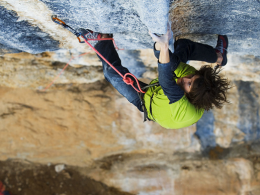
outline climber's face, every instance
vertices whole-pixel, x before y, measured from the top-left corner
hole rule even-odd
[[[177,84],[183,89],[185,93],[189,93],[193,85],[194,82],[198,77],[199,79],[199,75],[195,75],[193,74],[191,75],[187,75],[189,76],[182,77],[177,80]]]

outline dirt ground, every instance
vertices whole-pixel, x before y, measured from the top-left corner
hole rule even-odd
[[[76,167],[66,167],[65,169],[58,173],[55,170],[55,165],[41,165],[29,163],[25,163],[17,161],[7,160],[9,161],[0,161],[0,180],[6,185],[6,189],[13,195],[130,195],[130,193],[122,192],[114,188],[109,187],[101,183],[82,175]]]

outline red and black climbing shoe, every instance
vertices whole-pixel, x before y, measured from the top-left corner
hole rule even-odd
[[[93,46],[94,46],[98,43],[98,39],[101,39],[102,34],[97,32],[93,32],[92,30],[80,28],[79,30],[78,28],[78,32],[79,32],[87,38],[88,41],[89,39],[89,43]],[[94,39],[96,40],[91,40]]]
[[[227,53],[228,43],[228,39],[226,35],[218,35],[218,37],[217,44],[215,49],[218,54],[218,52],[221,53],[223,58],[221,66],[225,66],[227,63]]]
[[[87,29],[86,31],[88,32],[85,34],[85,36],[88,40],[89,39],[100,39],[102,34],[97,32],[93,32],[93,31]]]

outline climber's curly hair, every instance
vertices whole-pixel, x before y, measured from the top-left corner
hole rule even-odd
[[[227,90],[231,88],[230,83],[226,78],[222,78],[219,74],[221,70],[220,68],[219,68],[215,70],[211,67],[209,65],[205,65],[195,72],[195,75],[199,75],[199,79],[198,77],[194,82],[190,92],[186,94],[186,96],[191,103],[198,109],[204,109],[208,111],[209,110],[213,108],[214,105],[217,108],[222,108],[224,102],[228,103],[226,95],[227,91]]]

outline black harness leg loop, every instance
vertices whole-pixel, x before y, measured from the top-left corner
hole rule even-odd
[[[143,98],[144,94],[145,93],[142,93],[138,92],[138,95],[140,99],[142,108],[144,113],[144,121],[143,122],[147,121],[147,119],[150,120],[148,117],[147,111],[145,106]]]

